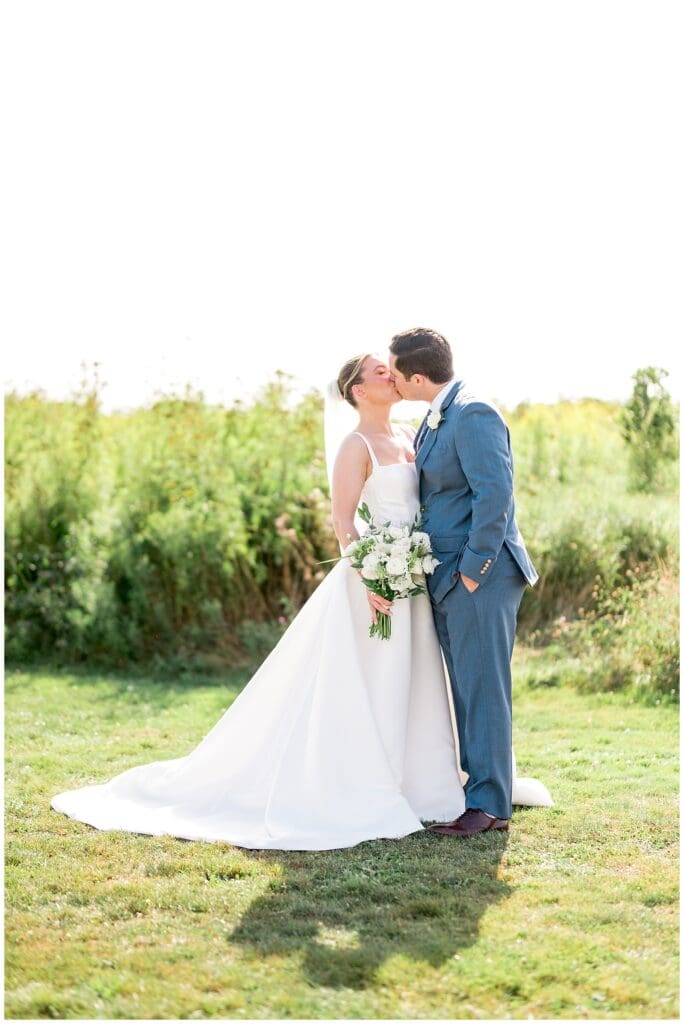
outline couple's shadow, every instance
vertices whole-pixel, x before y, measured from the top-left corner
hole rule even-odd
[[[439,966],[476,941],[482,913],[509,895],[512,887],[497,877],[508,838],[507,832],[487,833],[464,839],[442,836],[425,831],[394,841],[377,840],[344,850],[317,852],[243,851],[246,855],[272,867],[274,876],[265,892],[252,902],[229,938],[261,957],[302,951],[302,971],[314,985],[362,989],[372,983],[384,962],[397,955]]]

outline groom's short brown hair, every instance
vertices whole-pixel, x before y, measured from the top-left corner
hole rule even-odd
[[[420,328],[417,328],[394,335],[389,350],[395,357],[396,368],[408,379],[414,374],[421,374],[435,383],[446,383],[453,375],[453,363],[451,349],[445,338],[436,331]]]

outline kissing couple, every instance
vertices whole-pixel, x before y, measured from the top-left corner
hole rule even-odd
[[[538,579],[516,522],[509,430],[496,407],[471,392],[454,374],[451,348],[444,337],[433,330],[415,329],[393,336],[388,362],[369,352],[346,361],[326,395],[326,455],[331,486],[333,527],[343,551],[364,529],[357,510],[365,502],[375,522],[410,528],[418,515],[438,564],[426,578],[427,591],[393,602],[370,590],[348,558],[341,558],[300,610],[272,652],[216,724],[187,756],[132,767],[106,782],[63,792],[51,799],[51,808],[97,828],[227,843],[251,849],[322,850],[349,847],[371,839],[398,839],[426,828],[458,839],[509,827],[513,805],[552,806],[551,795],[540,780],[516,777],[512,738],[511,660],[519,605],[526,587]],[[426,401],[430,407],[418,431],[390,419],[391,408],[402,399]],[[381,612],[393,616],[390,641],[369,636],[369,625]]]

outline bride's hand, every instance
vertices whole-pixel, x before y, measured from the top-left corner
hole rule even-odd
[[[366,588],[366,595],[371,611],[371,615],[373,624],[377,624],[377,612],[383,612],[391,616],[393,602],[390,601]]]

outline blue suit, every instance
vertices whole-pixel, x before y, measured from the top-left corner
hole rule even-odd
[[[512,738],[511,661],[519,606],[526,586],[539,579],[516,523],[513,490],[513,461],[508,428],[496,407],[468,392],[463,382],[457,380],[442,403],[440,424],[431,430],[424,421],[415,439],[423,528],[430,536],[435,556],[441,563],[427,579],[435,623],[449,673],[456,714],[462,769],[470,775],[465,787],[466,807],[477,807],[503,819],[512,817]],[[459,574],[475,579],[480,585],[470,594]]]

